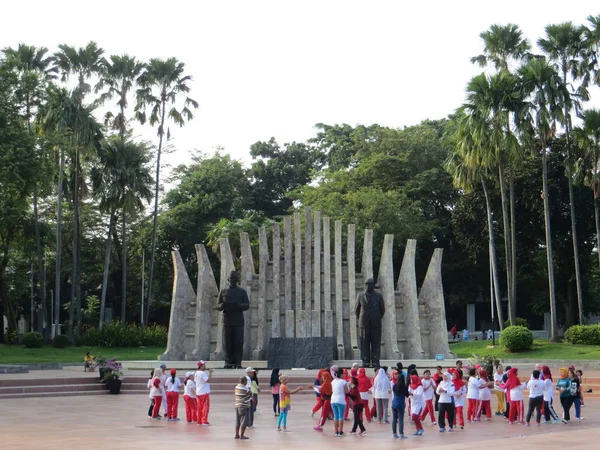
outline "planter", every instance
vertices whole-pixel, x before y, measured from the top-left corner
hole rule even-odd
[[[110,393],[115,395],[120,393],[121,388],[122,384],[122,380],[120,379],[112,379],[107,382],[107,384]]]

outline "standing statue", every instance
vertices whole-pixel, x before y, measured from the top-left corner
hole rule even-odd
[[[365,283],[367,287],[366,291],[358,295],[356,307],[356,314],[359,330],[359,342],[363,367],[370,367],[379,366],[380,362],[380,358],[382,327],[382,318],[385,313],[385,307],[382,295],[374,290],[375,284],[374,279],[368,278]]]
[[[243,352],[244,336],[244,318],[243,311],[249,310],[249,301],[248,296],[245,290],[237,285],[239,281],[239,275],[237,271],[232,271],[229,278],[229,288],[220,292],[216,309],[223,312],[223,318],[225,349],[225,368],[241,368]]]

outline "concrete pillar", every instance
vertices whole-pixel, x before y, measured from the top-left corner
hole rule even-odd
[[[269,258],[269,252],[267,234],[264,226],[259,228],[259,271],[258,275],[259,279],[258,306],[256,322],[257,328],[257,339],[256,346],[252,354],[252,360],[261,360],[265,359],[266,354],[265,350],[266,344],[267,319],[266,314],[266,301],[267,269]]]
[[[312,315],[312,337],[321,337],[321,256],[321,215],[320,211],[314,211],[314,245],[313,284],[313,299],[314,303]]]
[[[251,329],[250,325],[252,321],[253,309],[256,300],[252,291],[253,280],[255,273],[254,263],[249,236],[246,232],[240,232],[241,262],[240,287],[246,290],[251,308],[244,312],[244,344],[243,359],[250,359],[252,354],[251,339]]]
[[[313,307],[312,302],[312,280],[313,276],[312,271],[312,241],[313,237],[312,230],[312,215],[311,208],[307,206],[305,209],[305,223],[304,268],[304,308],[306,316],[305,331],[305,337],[312,337],[312,311]]]
[[[472,340],[473,338],[474,340],[475,333],[477,330],[476,321],[475,304],[467,304],[467,310],[466,308],[467,318],[467,328],[469,331],[470,336],[473,336]]]
[[[356,307],[356,300],[357,296],[356,283],[355,252],[355,230],[356,228],[354,224],[348,224],[347,247],[347,259],[348,281],[348,303],[350,340],[351,358],[354,360],[360,360],[360,350],[358,345],[357,328],[357,321],[355,313]]]
[[[396,289],[399,294],[399,301],[403,308],[402,318],[404,321],[404,333],[406,337],[405,353],[404,357],[408,359],[422,359],[426,356],[422,346],[417,289],[416,274],[415,270],[416,240],[410,239],[407,242]]]
[[[273,223],[273,256],[272,260],[273,276],[273,299],[271,315],[271,337],[280,337],[282,336],[280,324],[281,320],[281,311],[285,311],[285,302],[281,295],[280,275],[281,267],[281,242],[280,227],[279,223]]]
[[[363,278],[363,282],[369,278],[373,278],[373,229],[365,229],[363,248],[362,262],[361,269],[361,273]]]
[[[334,229],[335,227],[335,307],[336,327],[335,332],[336,338],[337,360],[345,360],[345,350],[343,336],[344,336],[343,323],[343,294],[342,271],[342,222],[336,219]]]
[[[330,217],[324,217],[323,220],[323,296],[323,315],[324,337],[333,337],[333,314],[331,300],[331,258]]]
[[[233,261],[233,257],[227,237],[219,239],[220,259],[221,265],[219,290],[221,291],[229,286],[228,280],[231,272],[236,269]],[[225,356],[224,341],[224,337],[223,316],[222,312],[218,312],[217,341],[215,351],[210,356],[211,361],[223,361]]]
[[[395,291],[394,286],[393,255],[393,234],[385,234],[378,276],[378,284],[385,303],[385,312],[382,323],[382,343],[384,344],[382,350],[382,359],[400,360],[402,356],[399,350],[398,345],[396,322]]]
[[[300,212],[295,212],[293,216],[294,222],[294,251],[295,263],[294,267],[295,289],[294,296],[295,302],[294,307],[296,324],[295,325],[295,337],[306,337],[305,330],[305,325],[303,322],[305,315],[301,313],[304,307],[303,302],[303,284],[302,276],[303,272],[302,261],[302,241],[301,216]]]
[[[295,337],[295,317],[293,303],[293,252],[292,235],[291,216],[284,216],[284,274],[285,288],[284,292],[285,304],[285,325],[284,329],[285,333],[285,337]]]
[[[188,305],[196,300],[196,295],[179,252],[173,249],[172,256],[174,271],[174,278],[170,320],[169,324],[167,348],[164,354],[159,356],[159,360],[165,361],[174,360],[184,360],[186,352],[185,344],[186,342],[186,326]]]

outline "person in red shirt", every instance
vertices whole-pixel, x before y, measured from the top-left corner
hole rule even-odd
[[[358,375],[357,379],[358,383],[358,389],[361,397],[365,412],[367,421],[371,423],[371,414],[369,408],[369,391],[372,386],[371,380],[366,376],[366,371],[363,367],[358,370]]]

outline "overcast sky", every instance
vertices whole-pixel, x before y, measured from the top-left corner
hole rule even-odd
[[[186,63],[187,73],[193,76],[191,97],[200,103],[196,118],[182,129],[170,127],[176,151],[167,158],[172,165],[189,161],[190,152],[195,149],[212,152],[217,145],[248,164],[250,144],[274,136],[279,142],[304,141],[315,134],[315,123],[379,124],[394,127],[401,127],[447,116],[463,101],[466,82],[481,70],[470,63],[469,58],[482,52],[480,33],[494,23],[517,23],[533,43],[543,33],[545,24],[571,20],[578,24],[584,23],[587,16],[600,14],[598,3],[590,1],[506,0],[502,2],[433,0],[428,2],[327,0],[229,1],[170,1],[105,0],[98,2],[66,0],[25,0],[4,4],[0,27],[0,47],[14,46],[22,42],[55,50],[61,42],[80,47],[93,39],[109,54],[131,54],[141,59],[175,57]],[[148,139],[155,139],[155,131],[139,126],[135,129]]]

